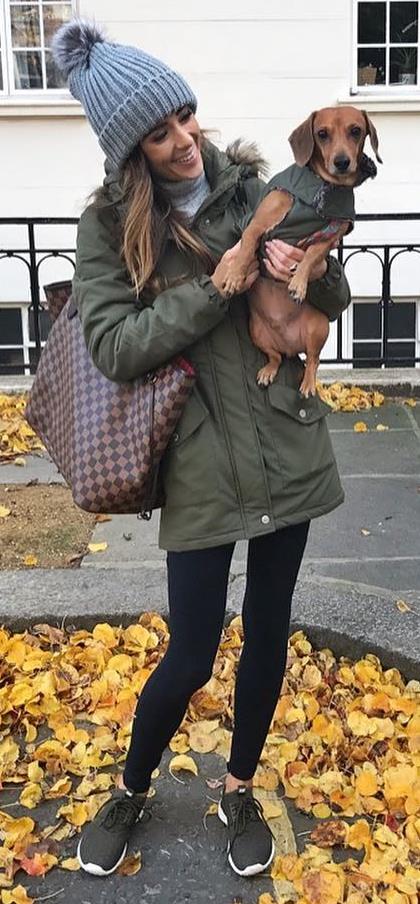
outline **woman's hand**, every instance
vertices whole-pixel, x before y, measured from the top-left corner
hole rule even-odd
[[[225,291],[224,287],[229,269],[229,265],[233,257],[238,253],[240,245],[240,240],[236,245],[226,251],[218,263],[213,273],[210,278],[221,296],[224,297],[230,297],[230,294]],[[260,275],[258,261],[256,256],[251,262],[248,268],[245,284],[241,291],[244,292],[250,289],[253,284]]]
[[[284,282],[288,282],[293,274],[297,264],[303,259],[305,252],[299,247],[290,245],[279,239],[275,239],[268,241],[265,245],[267,256],[264,260],[265,265],[268,273],[276,280]],[[327,263],[324,259],[313,270],[310,277],[310,281],[322,278],[327,270]]]

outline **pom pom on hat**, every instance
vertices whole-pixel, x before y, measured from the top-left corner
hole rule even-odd
[[[51,45],[54,61],[67,80],[69,91],[81,104],[102,148],[113,167],[117,169],[123,164],[133,149],[148,133],[168,116],[188,104],[195,113],[197,101],[193,91],[183,77],[160,60],[138,48],[113,42],[106,39],[104,30],[93,22],[78,17],[61,26],[55,34]]]
[[[64,24],[55,34],[52,44],[52,51],[55,62],[63,74],[67,78],[75,67],[88,64],[90,54],[94,44],[106,42],[105,32],[94,23],[81,19],[74,19],[68,23]]]

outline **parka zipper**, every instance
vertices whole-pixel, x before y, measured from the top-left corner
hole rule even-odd
[[[267,477],[267,473],[259,436],[255,421],[255,414],[251,403],[247,379],[247,375],[238,330],[231,311],[229,311],[229,315],[236,340],[238,348],[238,353],[241,367],[243,382],[246,398],[250,419],[259,453],[264,482],[267,498],[267,509],[270,513],[274,525],[274,514],[270,492],[269,483]]]

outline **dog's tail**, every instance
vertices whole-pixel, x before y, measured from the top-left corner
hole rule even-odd
[[[262,155],[258,147],[255,142],[249,142],[239,137],[226,148],[226,153],[229,159],[234,163],[238,165],[244,165],[248,166],[254,175],[268,176],[269,172],[269,167],[268,163]]]

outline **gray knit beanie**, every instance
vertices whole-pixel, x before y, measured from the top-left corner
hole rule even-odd
[[[93,23],[80,19],[74,19],[60,28],[55,34],[52,44],[53,57],[58,67],[67,79],[70,92],[82,105],[93,129],[98,136],[99,143],[112,165],[119,169],[135,146],[155,127],[164,119],[185,105],[189,105],[195,113],[197,105],[196,97],[182,76],[160,61],[137,48],[105,41],[104,32]]]

